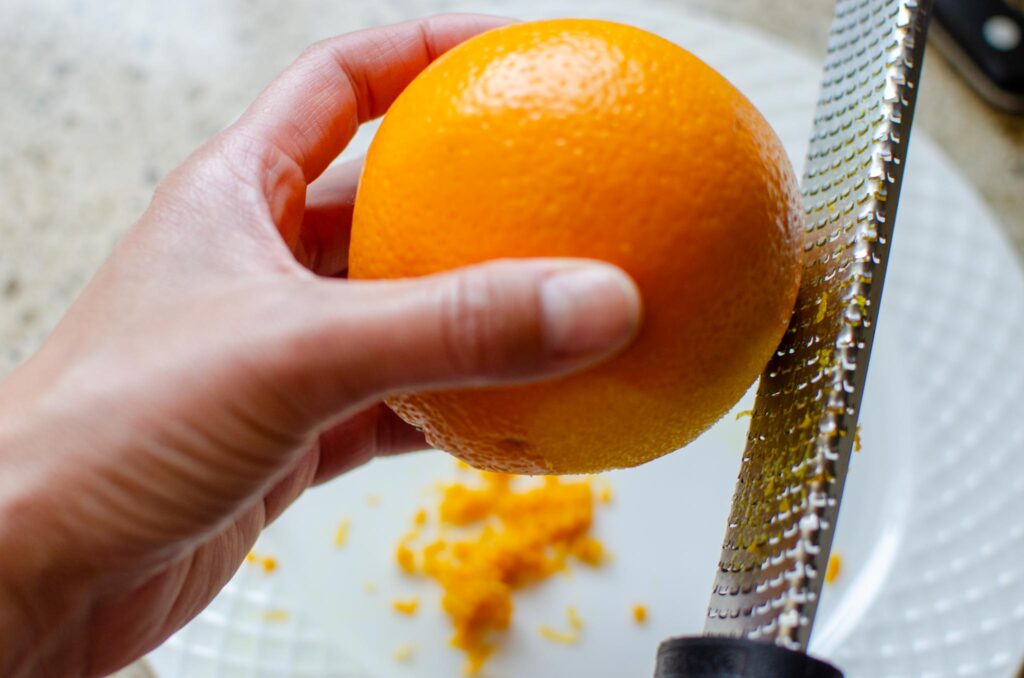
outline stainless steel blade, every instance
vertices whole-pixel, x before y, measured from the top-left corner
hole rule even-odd
[[[880,302],[922,60],[930,0],[838,0],[831,30],[827,58],[802,187],[805,204],[805,267],[795,313],[783,342],[762,376],[705,626],[705,634],[738,636],[769,641],[788,648],[805,650],[810,636],[840,506]]]

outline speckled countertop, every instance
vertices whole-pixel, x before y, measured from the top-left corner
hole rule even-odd
[[[306,45],[319,38],[362,26],[393,21],[405,17],[400,0],[353,3],[332,1],[240,0],[161,2],[89,2],[85,0],[6,0],[0,10],[0,37],[6,53],[0,72],[0,311],[0,375],[21,360],[43,338],[118,237],[143,210],[157,181],[192,149],[232,119],[258,91]],[[927,58],[918,122],[940,143],[994,208],[1019,252],[1024,253],[1024,119],[993,112],[967,89],[934,49]],[[688,3],[731,20],[745,21],[786,39],[813,56],[822,54],[831,3],[794,0],[692,0]]]

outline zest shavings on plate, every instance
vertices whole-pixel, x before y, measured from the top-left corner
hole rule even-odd
[[[567,572],[573,562],[596,568],[609,558],[602,544],[590,534],[596,505],[610,502],[611,490],[605,483],[595,493],[592,478],[569,479],[552,476],[536,481],[500,473],[476,472],[471,480],[461,480],[439,485],[439,501],[431,535],[427,534],[430,524],[427,510],[420,509],[414,516],[412,529],[400,538],[395,554],[397,565],[408,575],[431,579],[443,588],[441,605],[453,625],[452,645],[466,654],[464,673],[474,676],[497,648],[500,634],[510,626],[514,610],[513,595],[519,589],[545,581],[557,573]],[[574,609],[570,614],[573,642],[583,625]]]

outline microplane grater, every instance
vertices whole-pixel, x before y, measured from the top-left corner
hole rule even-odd
[[[838,0],[830,33],[827,56],[802,185],[805,235],[803,277],[790,327],[761,377],[704,630],[705,636],[724,636],[764,642],[741,646],[806,651],[824,577],[853,445],[902,179],[931,6],[930,0]],[[667,640],[659,651],[658,676],[787,675],[782,669],[736,673],[694,670],[693,647],[705,654],[709,638]],[[722,640],[712,654],[718,657],[732,645]],[[747,663],[768,665],[763,657]]]
[[[841,0],[837,4],[802,187],[805,209],[805,269],[793,319],[780,347],[762,375],[705,629],[708,634],[742,635],[800,649],[806,649],[825,570],[854,439],[857,418],[877,316],[903,170],[923,49],[927,3],[920,0]]]

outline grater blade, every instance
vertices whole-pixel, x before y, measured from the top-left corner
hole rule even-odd
[[[805,267],[794,316],[781,345],[762,375],[705,626],[705,634],[763,640],[793,650],[807,649],[838,514],[878,312],[922,60],[931,0],[838,0],[831,30],[827,57],[802,186],[805,209]]]

